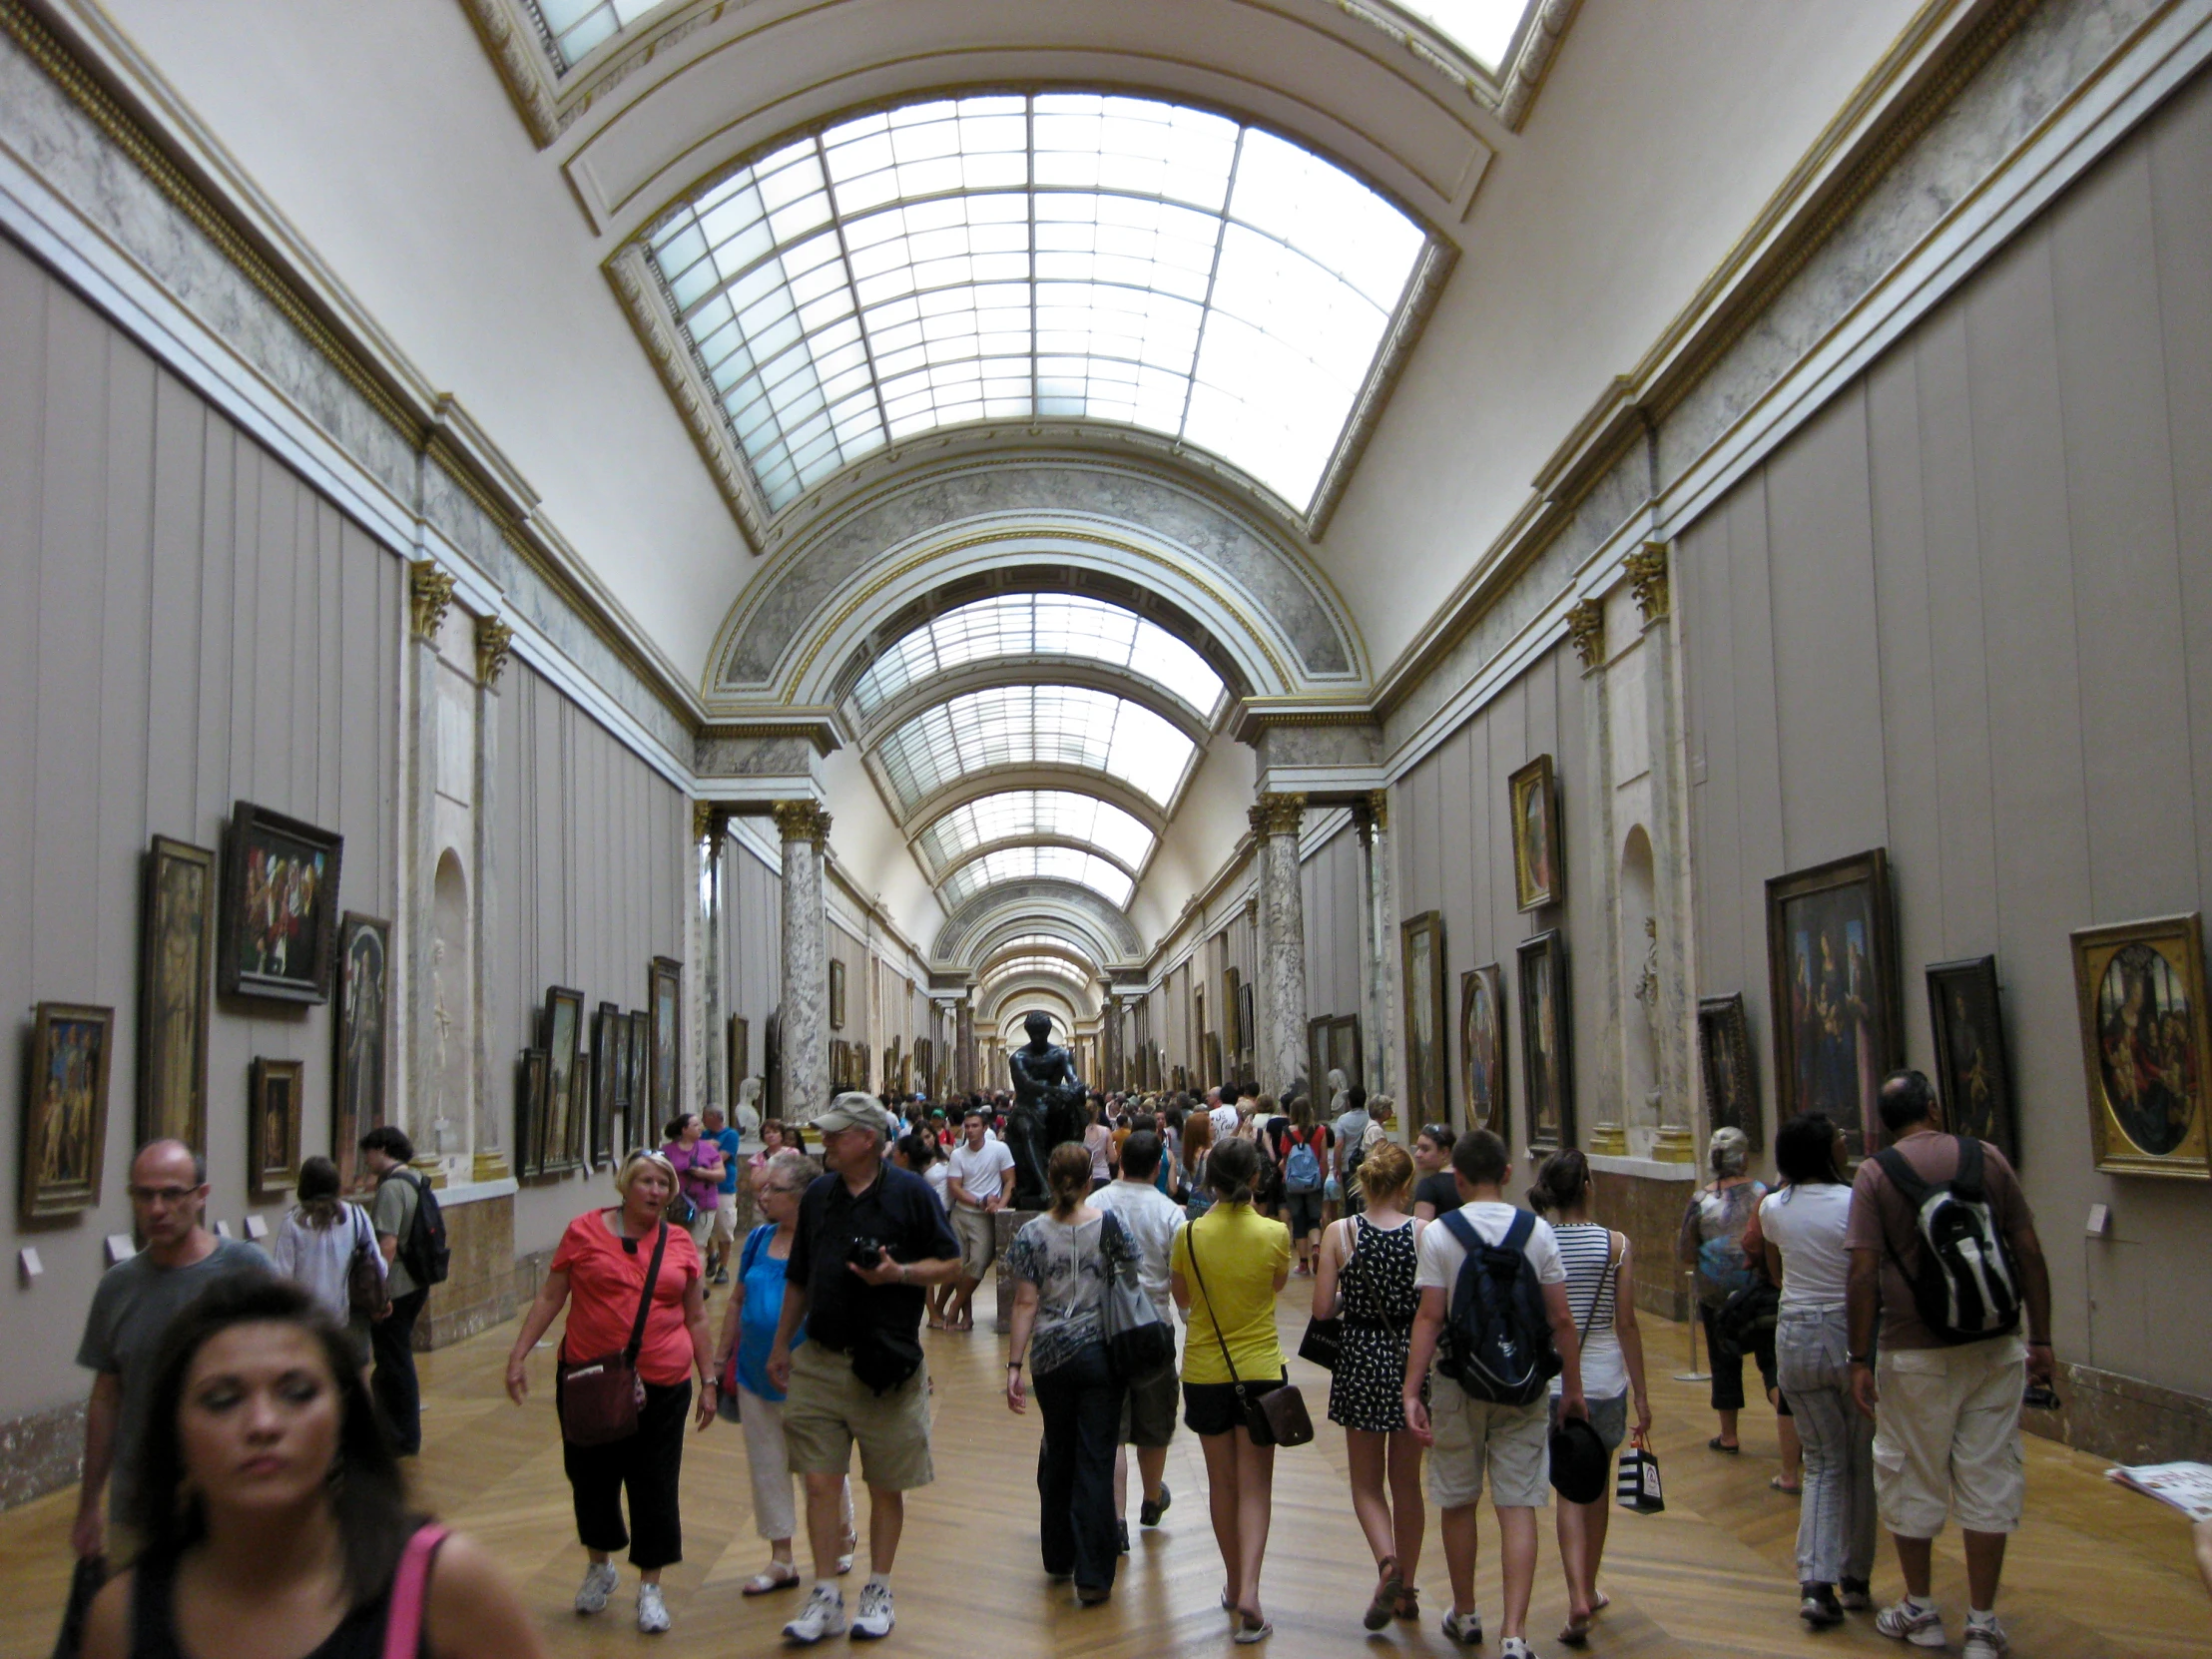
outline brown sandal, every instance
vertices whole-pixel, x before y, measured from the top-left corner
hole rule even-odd
[[[1403,1588],[1395,1557],[1391,1556],[1379,1561],[1379,1583],[1363,1618],[1364,1627],[1371,1632],[1383,1630],[1390,1621]]]

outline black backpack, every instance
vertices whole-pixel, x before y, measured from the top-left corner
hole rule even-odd
[[[1971,1137],[1957,1137],[1958,1167],[1948,1182],[1929,1183],[1895,1146],[1876,1154],[1880,1166],[1912,1212],[1920,1246],[1917,1268],[1909,1270],[1885,1237],[1885,1245],[1909,1284],[1922,1321],[1941,1344],[1954,1345],[1978,1342],[2017,1331],[2021,1312],[2019,1277],[2011,1251],[1990,1210],[1983,1181],[1983,1143]]]
[[[445,1282],[449,1275],[450,1255],[448,1236],[440,1207],[428,1182],[411,1170],[393,1169],[381,1179],[406,1179],[415,1189],[418,1201],[406,1236],[397,1243],[396,1257],[419,1289]]]
[[[1502,1240],[1494,1246],[1485,1241],[1462,1211],[1451,1211],[1437,1218],[1466,1250],[1450,1299],[1441,1367],[1473,1398],[1524,1406],[1544,1396],[1562,1366],[1554,1349],[1541,1286],[1525,1249],[1536,1219],[1526,1211],[1517,1212]]]

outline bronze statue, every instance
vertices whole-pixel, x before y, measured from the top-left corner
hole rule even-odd
[[[1040,1010],[1031,1010],[1023,1022],[1031,1041],[1008,1054],[1014,1099],[1006,1124],[1006,1140],[1015,1160],[1015,1208],[1025,1210],[1044,1209],[1050,1201],[1044,1168],[1051,1149],[1065,1141],[1083,1140],[1086,1093],[1068,1049],[1051,1043],[1051,1016]]]

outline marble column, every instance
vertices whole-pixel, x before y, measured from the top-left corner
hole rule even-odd
[[[727,999],[723,981],[724,857],[728,827],[728,810],[706,803],[694,803],[694,829],[701,862],[699,894],[701,908],[702,964],[700,984],[704,1093],[703,1106],[720,1106],[727,1113],[733,1108],[734,1080],[727,1078]]]
[[[1642,644],[1649,657],[1643,677],[1651,788],[1648,830],[1652,847],[1656,1018],[1661,1106],[1652,1142],[1652,1157],[1664,1163],[1697,1163],[1702,1096],[1697,1077],[1691,941],[1691,882],[1688,847],[1687,738],[1678,687],[1667,544],[1652,541],[1628,558],[1624,568],[1639,610]]]
[[[497,937],[497,906],[500,894],[496,847],[499,706],[497,685],[508,659],[514,633],[498,617],[479,618],[475,631],[477,671],[473,864],[476,875],[472,893],[477,940],[487,941]],[[470,1177],[476,1181],[504,1179],[512,1172],[502,1150],[506,1134],[496,1102],[507,1096],[498,1086],[490,1014],[493,992],[491,950],[479,949],[472,953],[475,1003],[475,1121]]]
[[[977,1054],[972,993],[962,997],[957,1004],[954,1067],[956,1092],[964,1096],[977,1090]]]
[[[786,1115],[802,1121],[828,1102],[829,1094],[826,918],[824,883],[825,850],[831,817],[812,800],[777,802],[772,810],[782,840],[782,909],[781,1104]]]
[[[1292,1080],[1304,1077],[1307,1066],[1306,1035],[1307,1010],[1304,917],[1299,841],[1306,797],[1296,794],[1267,794],[1249,812],[1249,821],[1258,841],[1260,941],[1257,1007],[1260,1041],[1258,1057],[1260,1087],[1280,1098]]]
[[[1103,1091],[1116,1091],[1125,1087],[1124,1076],[1123,1031],[1124,1011],[1121,1002],[1109,993],[1102,1001],[1099,1042],[1099,1075],[1094,1079],[1087,1079],[1091,1087]]]
[[[1388,832],[1388,790],[1373,791],[1359,813],[1366,939],[1368,954],[1366,982],[1366,1037],[1361,1048],[1368,1091],[1398,1097],[1398,947],[1392,864],[1393,851]],[[1400,1112],[1400,1123],[1410,1121]]]
[[[435,882],[438,855],[435,805],[437,771],[438,639],[451,603],[456,580],[430,559],[412,563],[409,575],[409,629],[403,680],[407,701],[404,718],[407,782],[401,845],[401,951],[405,1047],[397,1097],[389,1103],[388,1120],[402,1128],[416,1145],[418,1166],[442,1181],[442,1168],[433,1148],[439,1086]]]
[[[1621,1157],[1631,1152],[1628,1127],[1634,1120],[1633,1104],[1624,1099],[1626,1019],[1638,1011],[1625,1007],[1620,967],[1621,940],[1619,859],[1615,807],[1616,778],[1605,605],[1586,598],[1571,609],[1568,620],[1569,636],[1583,668],[1588,811],[1596,856],[1589,876],[1596,886],[1595,922],[1598,944],[1596,976],[1582,978],[1583,997],[1594,1000],[1607,1038],[1596,1046],[1595,1090],[1581,1138],[1588,1152]]]

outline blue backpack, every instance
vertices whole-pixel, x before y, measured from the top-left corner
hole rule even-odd
[[[1535,1226],[1535,1216],[1520,1210],[1497,1245],[1488,1244],[1461,1210],[1438,1217],[1466,1252],[1451,1295],[1439,1365],[1471,1397],[1511,1405],[1526,1405],[1546,1395],[1550,1380],[1561,1370],[1541,1289],[1525,1248]]]
[[[1307,1193],[1320,1190],[1323,1183],[1322,1171],[1316,1153],[1307,1136],[1296,1136],[1284,1166],[1286,1190],[1292,1193]]]

